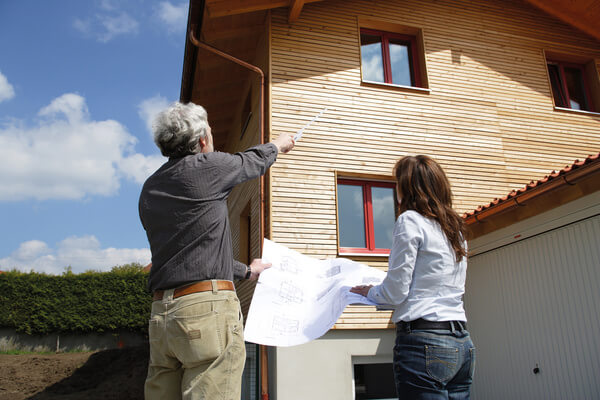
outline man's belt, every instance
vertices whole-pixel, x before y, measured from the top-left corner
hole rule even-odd
[[[180,287],[174,290],[173,298],[177,298],[189,294],[201,292],[212,291],[213,289],[212,282],[214,282],[210,280],[201,281]],[[235,289],[233,282],[225,280],[215,280],[216,286],[218,290],[229,290],[234,291]],[[156,290],[153,295],[153,301],[162,300],[164,294],[164,290]]]

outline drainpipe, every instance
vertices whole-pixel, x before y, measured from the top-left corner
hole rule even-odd
[[[206,50],[220,56],[259,74],[261,81],[261,86],[259,96],[259,127],[260,133],[259,144],[265,143],[264,120],[264,103],[265,93],[264,73],[260,68],[237,58],[196,39],[195,35],[198,24],[192,24],[190,28],[190,32],[189,36],[190,40],[195,46]],[[261,392],[262,400],[269,400],[268,389],[267,349],[266,346],[260,345],[261,373]],[[260,178],[260,213],[261,211],[259,238],[265,238],[265,233],[264,231],[265,227],[266,212],[265,197],[265,179],[262,175]]]

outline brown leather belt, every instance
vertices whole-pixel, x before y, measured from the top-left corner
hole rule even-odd
[[[176,288],[174,291],[173,298],[177,298],[189,294],[201,292],[212,291],[213,289],[211,280],[206,280]],[[216,284],[218,290],[229,290],[234,291],[235,289],[233,282],[225,280],[215,280]],[[153,295],[153,301],[162,300],[164,294],[164,290],[156,290]]]

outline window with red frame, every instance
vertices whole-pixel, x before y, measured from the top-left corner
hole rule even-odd
[[[362,28],[360,31],[361,43],[361,55],[362,77],[363,81],[378,82],[404,86],[420,87],[421,83],[419,73],[417,53],[416,38],[411,36]]]
[[[395,183],[345,179],[339,179],[337,183],[337,189],[339,252],[349,254],[388,254],[391,247],[395,218]]]
[[[563,62],[552,61],[548,61],[547,65],[550,79],[555,106],[565,108],[589,111],[594,111],[592,105],[589,88],[586,82],[586,78],[585,67],[582,65]]]

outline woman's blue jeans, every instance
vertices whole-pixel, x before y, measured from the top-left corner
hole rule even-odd
[[[475,364],[475,349],[469,334],[467,330],[411,330],[397,325],[393,364],[398,399],[441,399],[456,400],[469,399]]]

